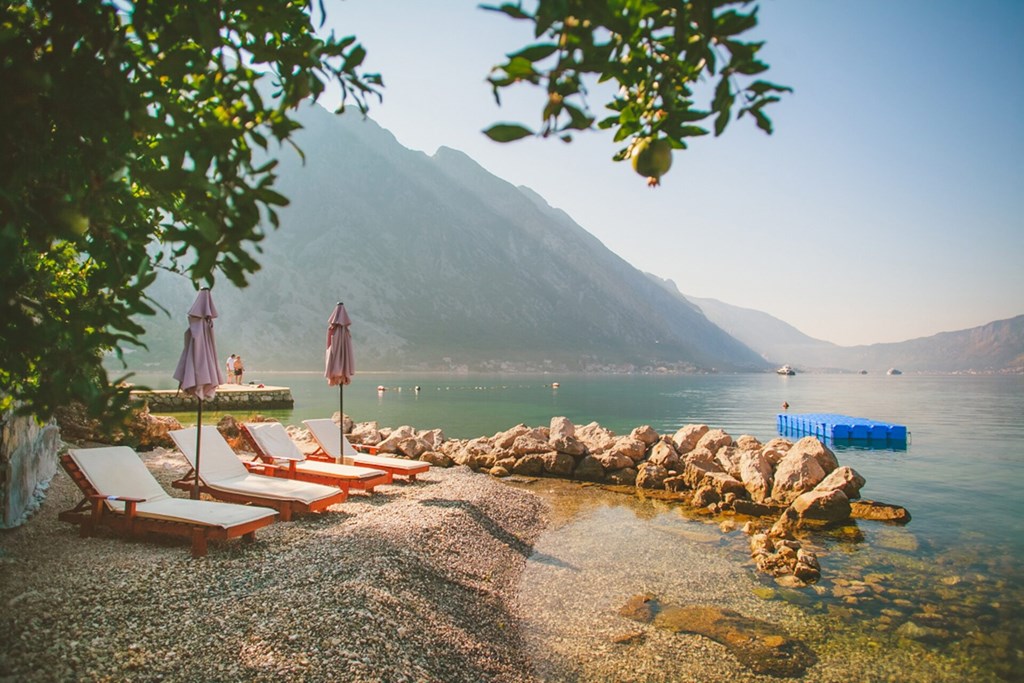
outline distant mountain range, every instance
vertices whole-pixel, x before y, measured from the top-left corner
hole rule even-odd
[[[281,154],[279,190],[292,201],[281,213],[281,227],[265,239],[256,258],[263,266],[244,291],[219,282],[212,291],[220,316],[215,326],[220,354],[241,353],[250,370],[314,370],[322,368],[327,319],[336,301],[343,300],[350,314],[358,370],[669,372],[704,371],[766,371],[783,362],[805,369],[883,370],[896,365],[907,371],[999,370],[1024,366],[1024,316],[980,328],[907,342],[846,348],[815,339],[766,314],[680,294],[673,283],[640,272],[534,192],[494,177],[462,153],[444,147],[432,156],[406,149],[375,123],[353,115],[335,116],[314,105],[300,112],[304,129],[296,135],[306,161],[286,149]],[[180,353],[186,312],[196,293],[191,283],[169,272],[160,276],[147,293],[172,314],[143,319],[147,349],[128,353],[131,369],[171,371]]]
[[[343,300],[350,315],[358,368],[491,371],[758,371],[768,369],[767,361],[709,321],[696,306],[664,289],[609,250],[566,215],[528,189],[516,187],[492,175],[462,153],[442,147],[433,157],[406,149],[377,124],[352,115],[335,116],[316,106],[303,111],[298,143],[306,153],[306,164],[286,150],[279,167],[280,191],[293,201],[281,214],[281,227],[261,244],[261,270],[243,291],[218,282],[212,293],[221,315],[215,326],[220,354],[241,353],[251,369],[314,369],[322,367],[327,318],[337,300]],[[130,354],[132,368],[172,368],[180,351],[186,311],[195,293],[192,284],[170,273],[159,278],[148,293],[176,316],[144,320],[148,350]]]
[[[804,371],[856,371],[883,372],[892,367],[911,372],[1024,372],[1024,315],[965,330],[940,333],[932,336],[895,343],[883,343],[846,347],[810,337],[788,324],[763,312],[730,305],[714,299],[685,296],[687,300],[698,306],[711,321],[776,365],[789,364]],[[650,277],[681,297],[673,282]]]

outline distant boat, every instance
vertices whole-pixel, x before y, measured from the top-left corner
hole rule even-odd
[[[787,364],[777,369],[777,374],[782,375],[786,375],[791,376],[796,374],[795,370],[791,366]]]
[[[861,370],[859,374],[864,375],[868,374],[868,371],[866,370]]]
[[[887,375],[893,376],[902,374],[902,371],[896,368],[891,368],[887,371]]]

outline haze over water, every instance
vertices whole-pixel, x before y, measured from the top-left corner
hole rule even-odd
[[[853,532],[822,534],[815,538],[824,577],[817,586],[799,591],[775,591],[765,608],[777,611],[779,599],[805,615],[843,625],[811,646],[823,651],[841,644],[866,657],[874,652],[876,675],[895,675],[901,680],[1024,680],[1022,605],[1024,601],[1024,494],[1024,378],[1018,376],[810,375],[783,377],[769,374],[666,376],[478,376],[358,374],[344,392],[345,412],[357,421],[374,421],[389,427],[442,428],[450,439],[489,435],[521,423],[542,427],[561,414],[580,426],[594,420],[621,435],[644,423],[667,435],[688,423],[702,423],[766,441],[777,435],[774,418],[786,401],[790,412],[835,412],[907,425],[911,437],[905,449],[873,449],[833,445],[840,464],[852,466],[867,479],[862,497],[906,506],[914,517],[907,527],[860,521]],[[603,572],[609,585],[652,587],[670,601],[683,602],[694,597],[680,593],[672,578],[682,571],[667,552],[662,567],[647,554],[643,564],[631,553],[640,533],[648,542],[670,528],[678,535],[708,529],[706,521],[689,518],[660,503],[589,489],[570,495],[562,485],[544,481],[535,489],[555,506],[558,521],[536,552],[565,554],[555,564],[530,562],[524,591],[549,590],[544,582],[560,576],[550,566],[573,566],[580,574]],[[293,388],[295,410],[270,412],[289,425],[337,411],[339,395],[318,374],[261,374],[251,379]],[[773,587],[749,566],[746,536],[732,532],[715,543],[713,553],[734,566],[749,586]],[[927,663],[914,678],[900,678],[896,670],[908,655]],[[613,594],[607,604],[593,603],[591,619],[603,620],[621,595]],[[217,419],[217,412],[204,413],[204,421]]]

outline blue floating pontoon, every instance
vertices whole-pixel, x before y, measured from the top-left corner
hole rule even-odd
[[[906,426],[882,422],[874,420],[837,414],[819,413],[796,414],[780,413],[777,417],[778,430],[781,435],[795,437],[814,436],[824,441],[857,441],[880,445],[907,444],[908,432]]]

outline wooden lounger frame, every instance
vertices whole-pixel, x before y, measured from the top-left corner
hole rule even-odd
[[[239,423],[239,427],[245,439],[260,462],[252,461],[242,461],[248,469],[255,473],[264,474],[338,487],[347,493],[352,489],[361,490],[371,494],[376,486],[390,484],[393,480],[393,473],[384,467],[372,467],[387,472],[376,477],[360,480],[350,479],[314,472],[298,470],[296,461],[289,461],[287,465],[274,463],[274,458],[262,448],[243,423]],[[334,463],[334,458],[309,458]]]
[[[137,537],[152,532],[191,540],[191,555],[197,558],[207,555],[208,540],[223,541],[239,537],[246,542],[253,542],[256,530],[273,522],[276,518],[268,517],[225,528],[182,521],[141,517],[136,514],[136,506],[145,499],[120,496],[112,498],[99,492],[95,489],[68,453],[59,456],[59,463],[84,494],[84,498],[76,506],[58,514],[58,520],[79,525],[80,537],[91,537],[99,527],[107,527],[116,533]],[[124,512],[112,510],[103,503],[108,499],[126,503]]]
[[[291,521],[294,515],[319,512],[333,505],[344,502],[347,498],[347,491],[341,489],[334,495],[308,504],[294,499],[282,499],[258,496],[254,494],[238,493],[213,487],[199,480],[199,491],[219,500],[235,503],[245,504],[249,503],[277,510],[282,521]],[[172,482],[172,487],[186,491],[192,491],[195,485],[195,469],[191,467],[185,476]]]

